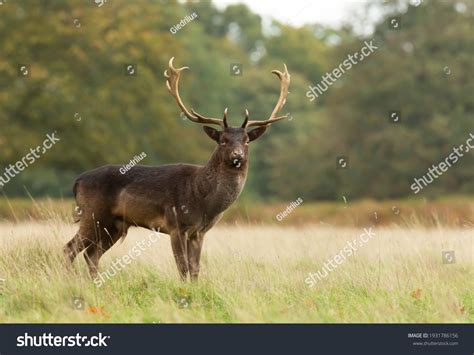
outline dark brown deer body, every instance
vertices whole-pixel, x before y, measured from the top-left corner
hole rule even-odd
[[[168,70],[165,73],[168,88],[181,109],[190,120],[199,123],[217,124],[223,128],[222,132],[204,125],[204,130],[209,137],[219,144],[206,165],[174,164],[155,167],[135,166],[123,175],[118,165],[108,165],[82,174],[77,178],[74,189],[80,226],[79,231],[72,240],[68,242],[64,249],[68,262],[72,263],[78,253],[85,250],[85,257],[93,279],[97,276],[99,259],[113,244],[126,235],[129,226],[138,226],[159,231],[170,235],[173,252],[181,278],[186,279],[188,272],[192,280],[196,280],[199,272],[199,264],[204,235],[220,218],[225,210],[237,199],[245,184],[248,168],[248,143],[262,135],[270,124],[286,117],[275,117],[283,105],[287,94],[290,77],[285,66],[285,73],[274,71],[280,78],[282,87],[279,101],[270,118],[265,121],[248,121],[248,114],[242,127],[237,128],[227,127],[227,108],[223,120],[201,116],[194,111],[188,111],[179,97],[178,84],[180,73],[185,68],[174,69],[171,58]],[[260,126],[252,131],[246,131],[249,126]]]

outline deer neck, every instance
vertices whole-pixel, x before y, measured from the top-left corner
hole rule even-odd
[[[209,215],[221,213],[231,205],[239,196],[245,184],[248,168],[248,163],[245,163],[241,168],[236,169],[228,165],[221,159],[217,149],[216,149],[207,164],[202,167],[197,177],[197,182],[198,192],[204,200],[207,211]]]

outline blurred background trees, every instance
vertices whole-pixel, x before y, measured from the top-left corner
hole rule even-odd
[[[472,1],[425,1],[419,6],[411,6],[405,1],[373,2],[383,15],[370,35],[360,35],[351,28],[331,29],[315,24],[297,28],[276,21],[264,28],[261,17],[240,3],[220,10],[210,1],[192,2],[145,0],[131,2],[114,0],[99,8],[91,1],[26,1],[6,2],[0,9],[0,173],[43,141],[45,134],[56,130],[62,141],[2,189],[9,196],[23,196],[28,191],[35,196],[70,196],[75,174],[105,164],[125,164],[142,151],[147,153],[144,165],[184,162],[204,164],[215,145],[203,133],[201,127],[181,117],[176,105],[166,89],[163,74],[170,57],[175,56],[175,65],[191,67],[182,75],[181,92],[186,104],[207,115],[220,117],[228,106],[232,125],[240,125],[247,107],[253,119],[265,119],[273,108],[279,93],[278,81],[270,72],[286,63],[292,76],[291,93],[284,111],[291,113],[292,119],[273,126],[251,149],[251,168],[244,198],[267,200],[293,200],[300,196],[305,200],[339,199],[342,193],[354,198],[371,197],[380,199],[409,196],[413,178],[422,176],[430,166],[442,160],[474,130],[473,69],[474,57]],[[474,192],[474,155],[469,153],[421,194],[428,196]],[[306,96],[307,87],[320,82],[322,74],[333,70],[351,53],[358,51],[371,38],[379,48],[369,57],[344,74],[326,93],[311,103]],[[175,34],[168,29],[194,12],[199,16]],[[349,169],[335,169],[338,156],[349,157]],[[395,124],[389,121],[390,110],[401,110],[401,123]],[[389,19],[400,16],[403,25],[397,31],[389,28]],[[242,63],[243,76],[231,75],[231,63]],[[137,76],[125,76],[126,64],[137,65]],[[23,78],[18,72],[20,63],[29,65],[29,75]]]

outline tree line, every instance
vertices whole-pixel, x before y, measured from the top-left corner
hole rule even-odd
[[[220,117],[227,106],[231,124],[240,125],[248,108],[251,119],[264,119],[269,116],[279,94],[278,80],[270,73],[286,64],[292,76],[291,91],[283,113],[292,113],[288,121],[269,127],[270,133],[252,145],[250,152],[250,172],[244,198],[255,200],[293,200],[300,196],[306,201],[340,199],[342,195],[358,198],[393,198],[413,196],[410,186],[433,164],[443,160],[453,147],[461,145],[474,129],[472,3],[460,1],[426,1],[415,7],[406,1],[373,2],[368,4],[367,13],[375,9],[381,16],[370,33],[362,35],[350,24],[336,29],[315,24],[297,27],[275,21],[269,25],[244,5],[238,4],[219,9],[210,1],[186,2],[151,0],[106,2],[100,9],[93,2],[76,1],[25,1],[7,2],[0,9],[0,86],[0,174],[41,142],[47,133],[57,131],[61,142],[1,188],[9,196],[70,196],[74,177],[82,171],[111,163],[123,166],[143,151],[147,156],[139,163],[148,165],[181,162],[204,164],[214,148],[199,126],[183,118],[166,88],[163,72],[170,57],[175,57],[175,65],[191,67],[182,75],[180,91],[187,105],[208,116]],[[455,193],[471,195],[474,191],[473,155],[470,154],[418,195],[429,197]],[[360,52],[368,40],[379,48],[346,71],[312,101],[306,94],[344,62],[350,54]],[[363,12],[353,19],[354,24],[365,20]],[[185,26],[175,27],[185,19]],[[394,28],[393,20],[401,22]]]

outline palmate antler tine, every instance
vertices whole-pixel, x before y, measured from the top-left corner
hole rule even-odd
[[[268,126],[278,121],[288,118],[290,115],[291,114],[286,114],[286,115],[266,120],[265,121],[253,120],[248,121],[246,127],[257,126]]]
[[[224,120],[215,118],[211,118],[203,116],[194,111],[193,109],[190,111],[186,108],[180,97],[179,92],[179,81],[181,72],[186,69],[190,69],[188,67],[174,68],[173,63],[174,57],[172,57],[168,64],[168,69],[164,73],[166,80],[166,85],[170,93],[175,99],[178,105],[187,118],[194,122],[198,123],[209,124],[215,124],[223,127],[227,127],[227,110],[225,111]]]
[[[224,115],[223,120],[218,120],[221,121],[223,123],[223,127],[228,127],[227,119],[228,109],[229,108],[225,108],[224,113]],[[198,113],[193,109],[191,109],[191,111],[193,114],[194,115],[201,120],[205,120],[210,119],[203,116]]]
[[[249,118],[249,112],[247,108],[245,111],[246,112],[246,116],[244,121],[241,127],[242,128],[248,127],[247,126]]]
[[[279,77],[280,83],[280,95],[276,105],[270,116],[268,120],[262,121],[249,121],[246,117],[246,123],[245,127],[256,126],[267,126],[273,123],[288,117],[289,114],[279,117],[275,117],[285,104],[286,103],[286,99],[289,93],[290,78],[291,77],[287,69],[286,63],[284,66],[284,73],[278,70],[274,70],[271,72]]]

